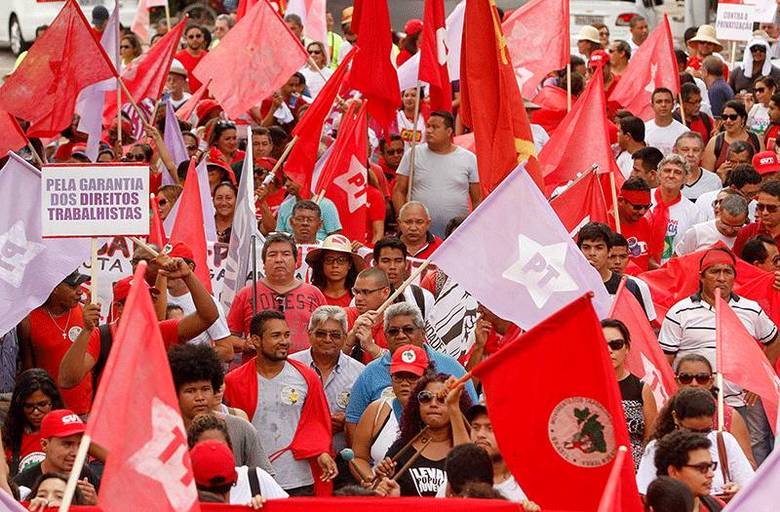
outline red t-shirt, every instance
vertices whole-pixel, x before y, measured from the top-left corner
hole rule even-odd
[[[320,290],[312,285],[302,282],[297,287],[283,295],[267,287],[262,281],[258,281],[256,299],[257,311],[270,310],[280,310],[285,314],[286,320],[291,331],[291,345],[289,350],[290,354],[309,348],[308,331],[308,323],[312,312],[320,306],[326,304],[326,299]],[[241,334],[248,334],[252,316],[251,283],[238,292],[232,304],[227,317],[228,326],[231,332]],[[281,299],[278,304],[277,298]]]
[[[194,77],[193,71],[202,58],[208,53],[206,50],[201,50],[197,56],[193,56],[185,49],[175,54],[175,58],[180,61],[188,73],[188,81],[191,94],[195,92],[201,87],[202,83]]]
[[[760,221],[755,221],[742,228],[737,235],[734,243],[733,250],[734,254],[740,257],[745,244],[752,238],[758,235],[766,235],[771,236],[761,224]],[[776,243],[780,246],[780,234],[776,237],[774,237]]]
[[[632,223],[621,222],[621,230],[622,234],[627,240],[629,245],[628,250],[631,264],[632,262],[643,271],[648,271],[650,258],[649,251],[650,244],[652,237],[652,230],[649,221],[643,216],[639,221]],[[612,229],[615,230],[614,217],[610,217],[610,224]]]
[[[374,341],[379,347],[384,348],[388,347],[383,328],[383,321],[381,318],[380,321],[372,327],[372,336]],[[360,313],[355,306],[351,306],[344,308],[347,316],[348,326],[348,330],[351,330]],[[370,355],[364,352],[363,357],[363,363],[366,364],[370,363],[372,359]]]
[[[712,134],[712,129],[715,124],[714,120],[704,112],[701,112],[695,119],[686,119],[689,129],[701,135],[704,141],[708,141]],[[709,119],[709,124],[705,124],[703,120],[704,116]],[[707,128],[708,125],[710,129]]]
[[[323,293],[323,295],[328,306],[329,305],[338,306],[343,308],[347,308],[350,304],[353,298],[349,290],[344,293],[344,294],[337,298],[333,298]]]
[[[428,232],[427,235],[428,239],[425,245],[422,246],[416,253],[412,254],[410,253],[408,256],[421,259],[426,259],[444,242],[441,238]]]
[[[371,243],[373,236],[372,224],[376,221],[382,221],[384,224],[386,210],[385,199],[381,191],[372,186],[367,186],[366,189],[367,195],[366,200],[367,204],[366,231],[366,235],[364,243],[373,245]]]
[[[774,151],[777,145],[777,139],[780,132],[780,124],[775,124],[770,124],[765,133],[764,138],[765,146],[767,150]]]
[[[56,384],[58,377],[60,364],[64,356],[83,328],[83,321],[81,305],[76,305],[69,313],[53,318],[41,307],[34,310],[29,314],[30,328],[30,341],[34,364],[48,372]],[[76,387],[69,389],[59,388],[66,406],[78,415],[86,414],[91,408],[93,392],[91,372],[88,372]],[[99,336],[96,341],[91,336],[87,350],[96,360],[100,350]],[[65,332],[63,337],[63,327]]]
[[[45,454],[42,450],[40,429],[39,431],[23,434],[18,455],[18,469],[17,473],[22,471],[42,461],[45,457]],[[10,447],[6,447],[6,458],[8,463],[12,464],[13,453]]]

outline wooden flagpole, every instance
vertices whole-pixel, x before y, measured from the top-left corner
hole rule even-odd
[[[412,193],[415,168],[415,156],[416,152],[415,150],[417,143],[417,136],[418,132],[417,128],[418,124],[421,96],[421,89],[422,85],[419,79],[417,82],[413,124],[412,137],[410,149],[410,166],[408,180],[408,184],[406,201],[408,202],[412,200]]]

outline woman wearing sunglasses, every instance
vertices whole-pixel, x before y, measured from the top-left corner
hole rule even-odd
[[[769,76],[763,76],[757,79],[753,87],[753,93],[756,101],[748,113],[747,128],[762,137],[771,122],[769,115],[769,103],[771,96],[775,93],[777,84],[773,78]]]
[[[423,377],[416,385],[404,409],[400,423],[400,434],[397,440],[391,445],[382,461],[376,467],[377,473],[392,478],[418,451],[421,455],[397,479],[402,496],[434,497],[446,479],[444,470],[446,457],[453,446],[470,442],[464,414],[472,404],[470,398],[464,393],[462,384],[450,389],[456,380],[452,376],[440,373],[435,375]],[[401,454],[401,449],[413,440],[411,447]],[[423,429],[427,429],[423,434],[417,437]],[[397,454],[397,460],[392,460]]]
[[[637,376],[629,372],[626,366],[626,361],[630,348],[630,334],[628,329],[622,321],[615,319],[603,319],[601,323],[604,335],[615,372],[622,398],[622,403],[630,438],[632,455],[635,469],[639,466],[645,442],[648,440],[652,426],[657,416],[657,407],[655,399],[649,386],[641,382]]]
[[[716,413],[715,400],[710,392],[701,388],[686,388],[679,391],[671,397],[659,414],[651,440],[646,447],[637,474],[637,483],[640,494],[645,494],[648,486],[656,477],[655,456],[657,442],[666,435],[676,430],[682,429],[705,435],[711,442],[710,452],[713,461],[719,463],[712,482],[711,493],[728,501],[740,488],[747,484],[754,474],[754,470],[734,437],[728,432],[719,433],[713,430],[713,418]],[[725,463],[726,467],[720,467]]]
[[[752,146],[754,154],[764,150],[763,140],[754,133],[748,130],[746,126],[748,116],[744,105],[741,101],[731,100],[725,103],[720,118],[722,122],[720,133],[710,139],[705,148],[702,158],[701,167],[718,173],[723,180],[727,170],[720,170],[721,165],[726,164],[730,144],[737,141],[743,141],[748,143]]]
[[[701,388],[709,391],[716,397],[718,391],[714,384],[715,380],[711,364],[706,358],[698,354],[689,354],[679,359],[676,366],[676,381],[680,389],[691,388]],[[742,415],[731,406],[724,404],[724,430],[731,433],[737,441],[746,457],[755,469],[756,465],[752,451],[749,431]],[[713,428],[717,428],[717,414],[713,419]]]
[[[328,67],[326,51],[322,42],[314,41],[307,44],[306,48],[309,58],[306,64],[299,72],[304,76],[306,85],[309,91],[309,96],[314,99],[334,72],[332,68]]]

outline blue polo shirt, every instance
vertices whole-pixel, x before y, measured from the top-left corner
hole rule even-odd
[[[321,211],[322,224],[316,235],[317,241],[322,241],[331,233],[338,231],[342,229],[339,216],[338,211],[335,205],[330,199],[323,197],[318,204]],[[292,214],[293,208],[297,200],[294,196],[288,195],[282,202],[279,207],[277,214],[277,220],[276,231],[291,233],[293,232],[289,221]]]
[[[391,360],[391,354],[387,351],[382,357],[369,363],[354,383],[345,415],[348,423],[357,424],[369,404],[381,397],[383,390],[391,386],[390,368]],[[453,375],[458,378],[466,374],[465,368],[454,358],[438,352],[423,344],[429,359],[433,361],[437,372]],[[478,399],[473,383],[469,381],[465,384],[465,389],[473,403],[477,403]]]

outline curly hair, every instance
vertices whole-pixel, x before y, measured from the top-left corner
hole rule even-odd
[[[224,380],[224,374],[221,361],[212,347],[202,344],[186,344],[172,347],[167,354],[177,395],[184,384],[200,381],[210,381],[215,393],[221,388]]]
[[[187,431],[187,442],[190,449],[199,442],[202,434],[207,431],[212,430],[220,431],[224,436],[228,446],[233,449],[232,444],[225,420],[213,414],[202,414],[193,418]]]
[[[659,413],[651,439],[660,439],[676,430],[675,420],[673,412],[678,422],[690,418],[713,417],[716,410],[716,406],[714,398],[710,390],[699,388],[686,388],[680,390],[673,396],[668,401]]]
[[[424,390],[429,383],[437,382],[442,383],[446,382],[451,375],[443,373],[425,375],[420,379],[413,390],[403,411],[400,421],[400,434],[397,442],[405,444],[421,431],[425,426],[420,413],[420,404],[417,396],[420,391]],[[465,415],[466,411],[471,407],[472,403],[468,394],[464,392],[461,395],[459,404],[461,412]]]
[[[681,468],[689,462],[689,452],[700,449],[709,449],[711,445],[711,441],[702,434],[682,430],[678,430],[668,434],[657,441],[654,462],[658,476],[667,476],[669,467]]]
[[[53,380],[45,370],[38,368],[32,368],[21,373],[16,382],[12,395],[7,418],[2,430],[2,440],[5,447],[12,452],[20,449],[25,427],[31,427],[24,412],[24,402],[36,391],[41,391],[52,402],[51,410],[62,409],[64,405],[61,395]],[[11,468],[13,475],[16,468]]]

